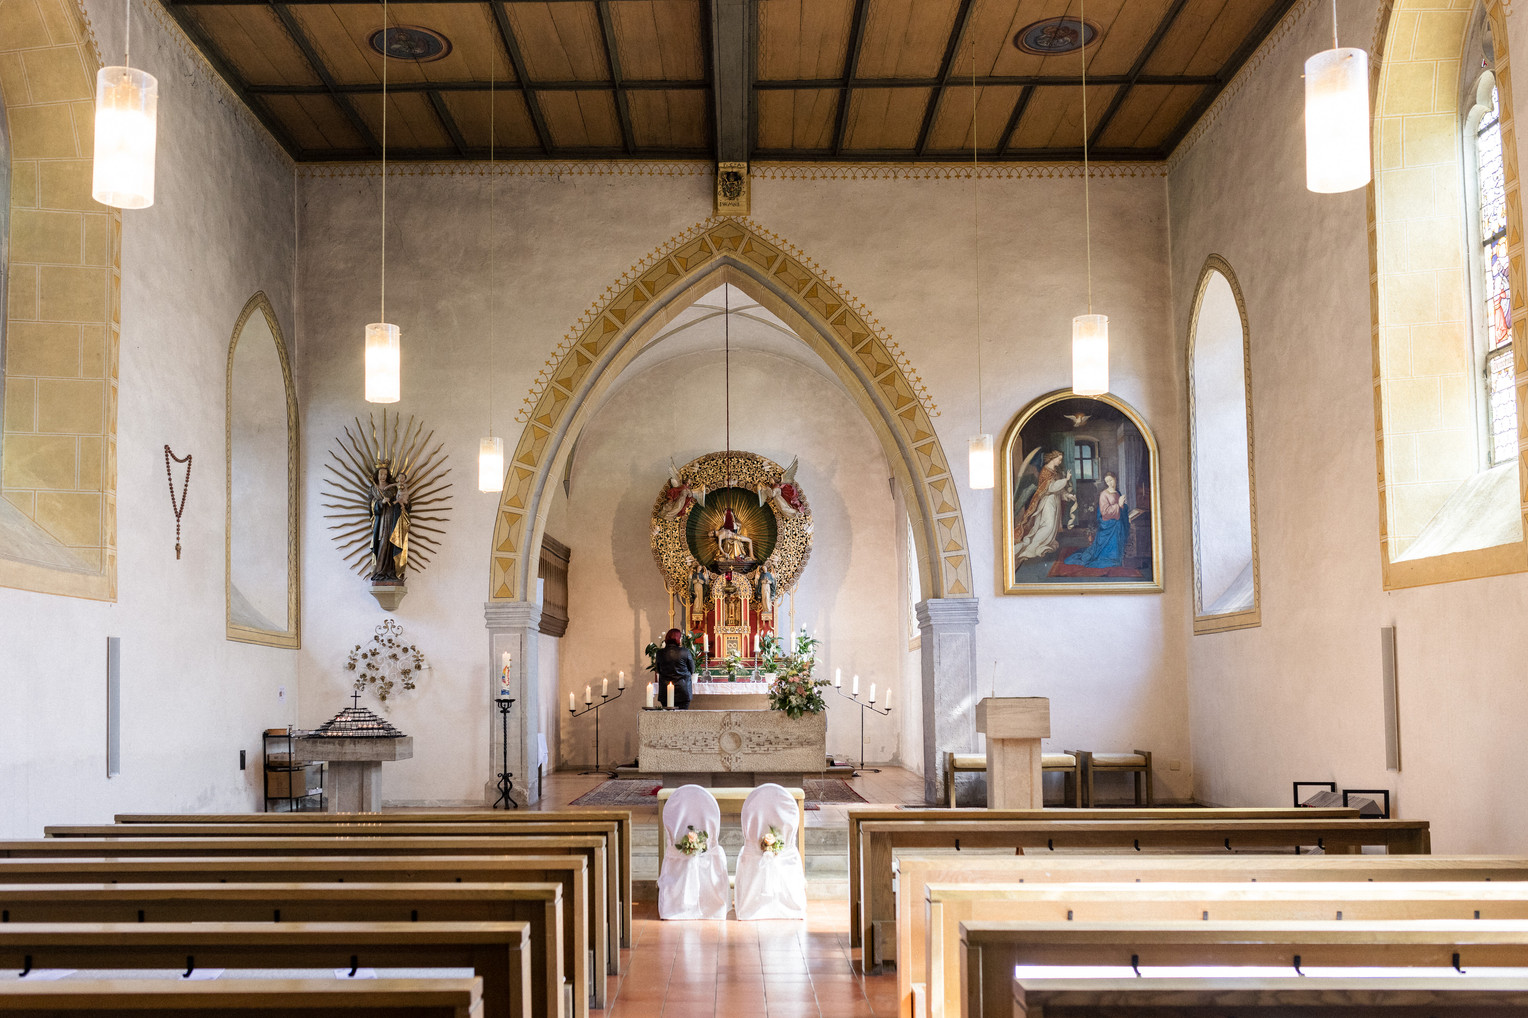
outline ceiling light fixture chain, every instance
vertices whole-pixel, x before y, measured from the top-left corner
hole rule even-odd
[[[732,485],[732,460],[730,434],[730,284],[724,283],[724,400],[727,486]]]
[[[1082,87],[1082,135],[1084,164],[1085,236],[1088,314],[1093,314],[1093,297],[1091,271],[1090,171],[1089,158],[1089,138],[1087,108],[1087,66],[1086,41],[1085,0],[1079,0],[1080,37],[1084,40],[1080,50],[1082,57],[1081,83]]]
[[[380,251],[381,273],[379,322],[386,323],[385,304],[386,264],[386,251],[387,151],[388,57],[386,53],[386,45],[388,25],[388,0],[382,0],[383,19],[382,92],[381,130],[381,244]]]
[[[977,117],[977,57],[976,34],[971,32],[971,130],[973,154],[971,195],[972,199],[975,295],[976,397],[978,423],[977,433],[968,440],[968,482],[973,490],[991,489],[995,483],[994,472],[993,443],[991,434],[985,432],[982,399],[982,354],[980,288],[980,226],[978,192],[980,171]]]

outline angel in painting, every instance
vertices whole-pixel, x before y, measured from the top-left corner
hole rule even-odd
[[[1023,508],[1018,519],[1014,523],[1014,570],[1028,559],[1041,558],[1054,552],[1059,545],[1058,538],[1062,523],[1061,514],[1063,502],[1075,502],[1075,496],[1070,489],[1073,479],[1070,471],[1062,472],[1061,467],[1064,457],[1060,450],[1053,450],[1045,456],[1034,487],[1024,489]],[[1029,467],[1038,450],[1033,450],[1020,468],[1020,477]]]

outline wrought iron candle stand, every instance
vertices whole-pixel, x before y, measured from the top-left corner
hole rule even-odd
[[[860,754],[859,763],[850,777],[857,777],[863,771],[880,773],[882,769],[866,767],[864,759],[865,745],[865,718],[864,713],[867,709],[881,716],[888,716],[892,709],[889,705],[883,709],[875,706],[873,702],[860,700],[857,692],[850,694],[845,694],[840,686],[834,686],[834,691],[844,698],[853,700],[861,709],[860,714]]]
[[[496,697],[494,701],[501,716],[501,735],[502,769],[498,776],[498,797],[491,808],[518,809],[519,805],[511,796],[513,774],[508,769],[508,730],[510,710],[516,699],[505,697]]]
[[[595,755],[594,768],[580,773],[584,775],[597,774],[603,774],[612,778],[616,777],[616,771],[609,769],[603,769],[599,767],[600,752],[599,711],[602,707],[621,697],[626,689],[622,685],[614,696],[601,692],[599,701],[587,700],[585,707],[581,710],[570,709],[570,718],[575,718],[591,711],[595,712]]]

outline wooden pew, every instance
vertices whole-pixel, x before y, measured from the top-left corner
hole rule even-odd
[[[606,900],[603,893],[590,894],[588,858],[571,856],[497,856],[442,858],[304,857],[234,857],[215,859],[78,859],[54,860],[0,859],[0,885],[40,883],[245,883],[254,882],[313,883],[355,881],[391,881],[484,883],[554,881],[562,884],[569,917],[587,916],[583,929],[570,920],[564,966],[575,984],[590,984],[590,1007],[605,1008],[606,973],[617,974],[608,964]]]
[[[1212,921],[1104,924],[1071,922],[973,921],[961,925],[960,974],[963,1018],[1007,1018],[1012,1008],[1012,985],[1016,965],[1160,966],[1165,965],[1260,965],[1282,967],[1372,966],[1454,968],[1455,964],[1474,977],[1491,968],[1528,966],[1528,921],[1341,921],[1315,922]]]
[[[232,814],[236,819],[226,822],[203,820],[185,823],[139,823],[108,825],[63,825],[44,827],[44,835],[51,838],[94,837],[164,838],[204,838],[249,835],[252,827],[266,837],[354,836],[363,832],[368,837],[433,837],[490,836],[516,838],[533,835],[599,834],[607,840],[607,867],[613,906],[624,918],[629,912],[631,888],[630,842],[623,838],[623,824],[615,820],[586,818],[572,814],[563,819],[542,820],[539,814],[522,814],[526,819],[508,823],[498,819],[504,813],[490,814],[493,820],[468,822],[422,821],[412,814],[402,820],[382,819],[392,814],[355,814],[367,820],[339,821],[314,819],[292,821],[291,816],[328,817],[328,814],[287,814]],[[617,947],[630,945],[624,919],[617,933]],[[277,815],[288,822],[252,821],[238,818]],[[629,832],[629,821],[624,827]]]
[[[510,811],[390,811],[386,813],[292,813],[277,814],[257,813],[214,814],[117,814],[113,821],[119,824],[268,823],[357,823],[396,822],[421,823],[499,823],[508,824],[571,820],[607,821],[617,824],[621,849],[617,857],[621,862],[619,877],[621,888],[620,947],[631,947],[632,919],[632,879],[628,863],[632,856],[633,822],[630,810],[588,808],[518,812]]]
[[[859,906],[865,943],[865,965],[878,967],[884,960],[885,948],[876,948],[880,938],[894,943],[895,904],[891,868],[893,850],[898,847],[949,847],[1103,851],[1149,850],[1214,852],[1244,850],[1287,850],[1309,845],[1331,851],[1357,852],[1366,846],[1382,846],[1390,853],[1428,853],[1430,845],[1427,821],[1333,819],[1321,820],[1303,817],[1293,820],[1200,819],[1190,820],[962,820],[922,819],[860,822],[861,853]],[[851,910],[856,906],[854,885],[851,874]],[[885,923],[884,933],[872,924]]]
[[[952,821],[1036,820],[1075,820],[1098,819],[1122,820],[1307,819],[1358,819],[1357,808],[1210,808],[1096,809],[1050,808],[1035,810],[991,810],[983,808],[925,809],[850,809],[848,816],[849,883],[850,893],[850,947],[864,947],[859,904],[861,897],[862,848],[860,827],[863,822],[929,819]]]
[[[1017,856],[942,850],[904,850],[894,853],[893,867],[897,882],[897,974],[904,1015],[908,1013],[913,984],[926,982],[926,885],[933,883],[1022,883],[1083,882],[1092,883],[1207,882],[1242,883],[1278,881],[1528,881],[1528,857],[1400,856],[1340,856],[1178,855],[1101,857],[1095,856]]]
[[[442,923],[420,922],[354,923],[202,923],[44,924],[0,923],[0,966],[18,973],[33,969],[62,968],[86,970],[153,969],[182,972],[190,968],[261,969],[470,968],[482,982],[483,1018],[531,1018],[530,933],[528,923]]]
[[[174,979],[69,979],[57,981],[9,980],[0,984],[0,1015],[55,1016],[85,1015],[89,1018],[139,1018],[144,1015],[187,1013],[188,1018],[269,1018],[271,1014],[307,1018],[482,1018],[482,979],[466,978],[359,980],[345,983],[332,978],[290,979],[260,978],[201,981]]]
[[[531,1003],[535,1014],[567,1017],[563,1006],[565,924],[560,883],[499,883],[495,884],[346,882],[341,883],[48,884],[0,885],[0,921],[22,924],[248,922],[284,924],[308,922],[527,922],[530,934]],[[588,1018],[587,981],[573,984],[576,1018]]]
[[[416,837],[373,837],[369,831],[363,835],[297,837],[217,836],[206,838],[52,838],[0,841],[0,857],[40,859],[85,858],[264,856],[367,856],[409,858],[472,856],[564,854],[586,856],[591,868],[591,889],[603,888],[609,916],[617,913],[618,884],[608,863],[608,840],[603,834]],[[607,957],[612,965],[619,965],[619,923],[610,923],[607,932]]]
[[[1281,1018],[1292,1013],[1311,1018],[1358,1018],[1362,1016],[1405,1018],[1514,1018],[1528,1009],[1528,980],[1509,977],[1449,978],[1389,977],[1234,977],[1199,979],[1158,978],[1142,979],[1015,978],[1013,986],[1012,1018],[1180,1018],[1187,1014],[1204,1014],[1222,1018]]]
[[[930,883],[925,888],[927,927],[925,950],[926,996],[929,1018],[953,1018],[960,1013],[961,986],[953,977],[959,952],[961,923],[995,920],[1152,924],[1165,921],[1241,920],[1299,922],[1433,919],[1449,921],[1528,920],[1528,883],[1441,882],[1441,883],[1388,882],[1369,883],[1219,883],[1086,884],[1082,883],[1010,884]]]

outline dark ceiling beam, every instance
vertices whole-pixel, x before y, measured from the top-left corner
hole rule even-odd
[[[543,153],[549,157],[552,153],[552,144],[549,130],[535,94],[531,89],[525,70],[525,63],[517,41],[502,4],[513,0],[487,0],[505,52],[525,103]]]
[[[1220,69],[1212,84],[1180,121],[1176,130],[1164,143],[1165,159],[1187,135],[1241,68],[1295,4],[1296,0],[1274,0],[1237,49]]]
[[[1031,86],[1023,89],[1018,98],[1003,131],[996,149],[996,156],[1000,158],[1008,148],[1012,138],[1036,90]]]
[[[304,151],[287,129],[283,121],[263,102],[257,100],[243,84],[243,77],[233,70],[219,49],[196,21],[185,12],[171,9],[172,16],[214,70],[254,114],[292,158],[300,161]]]
[[[162,0],[165,7],[171,10],[204,7],[268,6],[271,0]],[[358,6],[377,7],[377,0],[282,0],[284,5],[301,7],[308,6]],[[408,0],[409,6],[460,5],[468,0]],[[587,4],[590,0],[498,0],[509,5],[537,3],[580,3]]]
[[[464,155],[459,156],[454,148],[389,149],[388,163],[455,160],[460,159],[486,160],[489,155],[488,147],[468,147]],[[709,149],[683,148],[637,149],[634,158],[709,160],[715,154]],[[365,162],[375,160],[368,150],[350,148],[304,152],[310,161],[342,162]],[[621,147],[580,148],[557,149],[553,155],[558,159],[628,159]],[[540,160],[546,155],[536,146],[501,147],[496,148],[494,154],[499,159]]]
[[[821,162],[830,160],[843,163],[947,164],[957,161],[969,166],[970,156],[968,152],[934,152],[923,158],[909,155],[909,150],[853,150],[836,155],[826,148],[806,149],[758,149],[754,154],[756,161]],[[997,163],[1056,162],[1082,161],[1082,150],[1080,145],[1064,149],[1014,149],[988,160]],[[1166,158],[1170,150],[1163,148],[1142,149],[1130,148],[1111,148],[1088,152],[1093,163],[1158,161]],[[1101,171],[1095,166],[1095,175]]]
[[[715,0],[701,0],[701,23],[713,27],[710,34],[702,32],[700,42],[703,64],[703,71],[708,84],[706,92],[706,110],[707,124],[711,133],[711,144],[715,147],[719,135],[718,126],[717,97],[715,85],[715,40],[714,36]],[[750,100],[749,106],[752,111],[753,104]]]
[[[711,71],[714,106],[713,119],[716,149],[715,155],[717,162],[747,162],[750,158],[752,137],[749,129],[752,101],[748,69],[753,46],[753,6],[750,0],[711,0]]]
[[[951,78],[955,57],[961,47],[967,31],[970,14],[974,6],[974,0],[961,0],[942,60],[938,85],[933,88],[927,101],[915,148],[918,155],[923,155],[926,150],[930,133]],[[972,129],[974,138],[975,126],[973,121]]]
[[[340,91],[337,84],[302,27],[283,3],[271,3],[269,7],[322,82],[333,100],[362,141],[376,154],[380,154],[382,149],[371,129],[361,117],[346,94]]]
[[[631,120],[628,100],[624,89],[618,52],[615,43],[615,34],[611,18],[608,0],[598,0],[596,5],[601,32],[601,37],[612,82],[618,119],[624,148],[628,155],[634,150]]]
[[[1173,0],[1148,41],[1138,55],[1127,76],[1128,81],[1118,88],[1109,105],[1099,119],[1089,139],[1089,146],[1097,145],[1102,136],[1125,101],[1133,86],[1137,84],[1144,69],[1156,52],[1182,10],[1186,6],[1187,0]]]
[[[518,90],[516,83],[480,81],[459,81],[455,82],[413,82],[401,83],[389,82],[388,93],[457,92],[489,92],[491,85],[501,91],[508,85]],[[702,81],[623,81],[625,91],[650,91],[654,90],[695,91],[707,88],[707,83]],[[246,90],[252,95],[293,95],[326,94],[332,90],[322,85],[250,85]],[[537,92],[558,91],[612,91],[612,84],[608,81],[579,81],[575,82],[537,82],[530,86]],[[374,94],[382,91],[379,83],[336,84],[335,89],[342,94]]]
[[[768,79],[756,81],[755,87],[761,91],[795,90],[878,89],[937,88],[942,83],[938,78],[831,78],[827,79]],[[978,88],[998,86],[1039,86],[1078,87],[1082,81],[1080,75],[1037,75],[977,76],[976,83]],[[1219,84],[1219,75],[1142,75],[1135,83],[1146,85],[1200,85]],[[1122,85],[1130,81],[1126,75],[1088,75],[1089,85]]]
[[[867,0],[855,0],[849,46],[846,54],[843,77],[839,83],[839,101],[834,132],[833,154],[838,157],[842,152],[847,129],[848,111],[863,39],[867,5]]]
[[[465,157],[468,147],[464,138],[445,104],[441,95],[434,90],[426,93],[431,106],[446,133],[451,139],[459,156]]]

